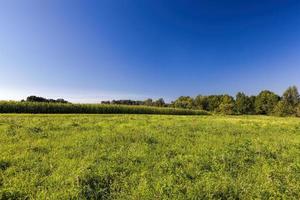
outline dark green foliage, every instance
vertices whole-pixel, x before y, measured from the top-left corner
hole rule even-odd
[[[283,95],[282,98],[274,93],[270,91],[266,90],[260,92],[258,96],[248,96],[241,92],[237,93],[235,100],[232,96],[226,95],[213,95],[205,96],[199,95],[194,99],[188,96],[183,96],[179,97],[176,101],[172,102],[171,106],[178,108],[199,109],[208,111],[216,113],[227,114],[260,114],[267,115],[290,116],[297,116],[297,107],[300,103],[299,93],[296,86],[292,86],[287,89]]]
[[[274,108],[273,113],[275,116],[286,116],[286,107],[285,103],[281,100],[281,102],[280,100]]]
[[[63,99],[58,99],[56,100],[33,96],[28,97],[26,101],[16,102],[0,102],[0,113],[70,113],[105,114],[113,113],[156,114],[177,114],[181,115],[200,114],[206,113],[204,111],[229,115],[238,114],[257,114],[266,115],[289,116],[299,116],[300,97],[296,86],[290,86],[281,97],[274,93],[268,90],[261,91],[258,96],[248,96],[242,92],[237,93],[236,99],[229,95],[211,95],[205,96],[199,95],[194,98],[189,96],[181,96],[170,103],[166,103],[162,97],[156,100],[148,99],[143,101],[137,100],[123,100],[101,101],[101,105],[97,104],[73,104],[69,103]],[[32,103],[45,103],[43,104],[30,104]],[[58,105],[53,105],[54,102]],[[67,103],[69,105],[62,105]],[[195,112],[190,110],[196,110]]]
[[[178,99],[171,103],[174,107],[180,108],[191,109],[194,107],[194,102],[193,98],[192,98],[188,96],[182,96],[178,98]]]
[[[153,100],[149,98],[150,99],[146,99],[144,102],[144,105],[148,106],[152,106],[153,104]]]
[[[212,95],[208,96],[208,110],[214,112],[218,111],[220,105],[222,101],[223,95]]]
[[[61,98],[58,98],[60,99],[54,100],[54,102],[59,103],[67,103],[69,102]]]
[[[238,94],[237,92],[236,99],[236,110],[237,114],[250,114],[254,113],[253,110],[253,106],[254,108],[253,101],[252,103],[251,98],[244,94],[245,93],[240,92]]]
[[[233,97],[232,97],[228,95],[224,95],[222,98],[222,100],[219,106],[219,107],[218,111],[223,114],[230,115],[234,114],[234,101]]]
[[[195,98],[194,103],[194,107],[200,109],[206,110],[207,111],[220,113],[225,114],[234,114],[235,101],[234,100],[232,96],[226,95],[217,95],[203,96],[199,95]]]
[[[194,103],[196,107],[197,108],[203,110],[209,110],[208,106],[209,104],[208,97],[206,96],[199,95],[195,98]]]
[[[251,106],[249,115],[250,114],[256,114],[255,110],[255,106],[256,96],[253,96],[253,95],[249,97],[250,104]]]
[[[291,86],[293,87],[289,87],[283,94],[282,99],[283,100],[279,101],[274,110],[274,114],[280,116],[289,116],[293,115],[297,116],[297,107],[299,103],[299,94],[298,90],[296,86]]]
[[[273,110],[277,104],[280,99],[280,97],[274,93],[270,91],[266,90],[265,90],[261,92],[260,93],[256,98],[255,103],[255,110],[257,114],[272,114]]]
[[[291,107],[295,107],[300,101],[300,98],[298,90],[296,86],[292,86],[290,87],[284,92],[282,100],[288,105],[293,106]]]
[[[27,97],[26,101],[31,102],[48,102],[48,100],[46,98],[34,96],[31,96]]]
[[[30,96],[28,97],[27,97],[26,101],[29,102],[40,102],[55,103],[68,103],[68,102],[61,98],[60,98],[56,100],[52,99],[48,99],[41,97],[34,96]],[[24,102],[23,99],[22,102]]]
[[[273,114],[277,116],[281,116],[282,117],[292,115],[296,112],[294,108],[286,102],[282,100],[278,102],[273,111]]]
[[[108,101],[101,101],[101,104],[110,104],[112,102]]]
[[[172,108],[163,108],[144,106],[137,106],[115,105],[93,104],[76,104],[54,103],[30,102],[1,101],[0,102],[0,113],[47,113],[51,114],[58,113],[64,114],[73,113],[98,114],[157,114],[180,115],[203,115],[208,114],[208,112],[199,110],[192,110]]]
[[[165,106],[165,102],[163,98],[160,98],[156,101],[155,101],[153,105],[159,107],[164,107]]]
[[[143,101],[127,100],[113,100],[109,103],[107,103],[105,104],[109,104],[124,105],[143,105]],[[101,102],[104,103],[106,103],[104,102],[106,101],[102,102],[104,101]]]
[[[154,101],[152,99],[148,99],[144,101],[128,100],[119,100],[105,101],[101,101],[101,104],[106,104],[123,105],[139,105],[150,106],[163,107],[167,106],[163,98],[159,98],[158,100]]]

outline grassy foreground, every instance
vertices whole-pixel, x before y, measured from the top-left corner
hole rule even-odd
[[[0,115],[0,199],[252,199],[256,198],[263,199],[300,199],[300,120],[295,118],[283,118],[252,116],[235,117],[209,116],[130,115],[13,115]]]

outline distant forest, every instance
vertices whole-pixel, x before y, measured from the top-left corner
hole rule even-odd
[[[203,110],[215,113],[230,115],[255,114],[264,115],[289,116],[300,116],[300,98],[298,90],[296,86],[291,86],[280,96],[269,90],[263,90],[256,96],[248,96],[242,92],[238,92],[235,97],[226,94],[222,95],[209,95],[207,96],[199,95],[194,98],[189,96],[182,96],[170,103],[165,103],[163,98],[156,100],[148,99],[143,101],[127,100],[122,100],[102,101],[101,104],[124,105],[138,105],[160,107],[168,107],[190,109],[199,110]],[[59,99],[55,100],[51,99],[47,99],[42,97],[31,96],[26,99],[26,102],[38,102],[61,103],[70,103],[63,99]]]

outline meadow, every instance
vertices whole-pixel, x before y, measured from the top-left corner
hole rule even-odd
[[[182,199],[300,199],[300,120],[296,118],[285,118],[261,116],[212,116],[138,115],[112,115],[36,114],[0,114],[0,199]]]

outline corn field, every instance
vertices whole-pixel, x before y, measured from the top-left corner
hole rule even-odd
[[[28,102],[4,101],[0,101],[0,113],[29,113],[36,114],[40,113],[51,114],[73,114],[77,113],[88,114],[157,114],[164,115],[162,114],[171,115],[206,115],[210,113],[200,110],[179,109],[173,108],[164,108],[145,106],[137,106],[115,105],[92,104],[88,104],[54,103]]]

